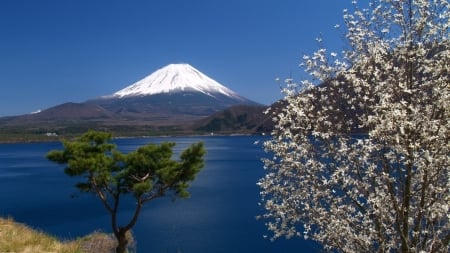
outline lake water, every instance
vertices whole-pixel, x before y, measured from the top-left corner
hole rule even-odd
[[[255,145],[254,141],[264,141],[262,136],[236,136],[231,137],[213,136],[207,137],[141,138],[119,139],[115,141],[123,152],[128,152],[150,142],[157,143],[164,141],[176,141],[175,153],[178,153],[193,142],[204,141],[207,152],[204,168],[190,187],[191,198],[172,201],[168,199],[160,199],[147,203],[140,216],[137,224],[133,230],[137,244],[137,252],[186,252],[190,253],[247,252],[316,252],[320,249],[313,243],[297,238],[289,240],[282,239],[272,242],[262,236],[267,233],[264,221],[256,220],[255,216],[262,214],[263,210],[257,205],[260,199],[258,187],[256,183],[265,173],[260,159],[265,155],[260,145]],[[74,186],[76,179],[65,176],[62,167],[46,160],[45,155],[49,150],[62,148],[61,143],[33,143],[31,144],[0,144],[0,217],[12,216],[17,222],[22,222],[63,239],[72,239],[99,230],[110,233],[110,219],[100,201],[92,195],[79,194]],[[134,209],[125,207],[120,212],[124,219],[129,218]]]

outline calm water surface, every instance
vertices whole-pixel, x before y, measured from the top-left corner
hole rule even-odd
[[[291,240],[281,239],[273,243],[263,237],[267,232],[263,221],[256,221],[255,216],[262,214],[262,209],[257,205],[260,198],[256,182],[265,174],[260,160],[264,153],[260,145],[255,145],[254,141],[265,140],[260,136],[207,137],[149,138],[119,139],[115,141],[123,152],[134,150],[139,146],[152,142],[172,141],[176,142],[175,152],[178,153],[187,146],[198,141],[204,141],[207,152],[205,166],[190,188],[191,198],[172,201],[168,199],[160,199],[147,203],[134,229],[138,252],[214,252],[315,252],[319,250],[315,244],[296,238]],[[61,143],[36,143],[32,144],[0,144],[0,216],[11,216],[17,221],[22,222],[63,239],[72,239],[99,230],[110,233],[110,222],[109,217],[98,199],[91,195],[79,194],[73,185],[77,182],[76,178],[70,178],[64,174],[63,167],[46,160],[45,155],[49,150],[62,148]],[[133,209],[124,207],[120,213],[125,220],[131,216]]]

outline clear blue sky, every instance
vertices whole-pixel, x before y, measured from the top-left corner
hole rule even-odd
[[[23,114],[57,105],[66,102],[80,102],[103,95],[108,95],[137,81],[159,68],[171,63],[188,63],[217,81],[248,98],[261,103],[270,104],[282,97],[275,79],[292,76],[297,79],[305,77],[298,65],[303,54],[313,52],[317,47],[316,39],[322,32],[327,48],[343,49],[342,35],[333,26],[342,22],[342,10],[350,5],[351,0],[180,0],[0,0],[0,116]]]

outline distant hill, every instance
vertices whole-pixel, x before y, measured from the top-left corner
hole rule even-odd
[[[202,132],[221,133],[247,133],[251,134],[260,133],[265,133],[269,132],[274,128],[274,124],[270,117],[264,113],[268,107],[264,106],[260,106],[238,105],[239,106],[234,106],[214,114],[204,119],[197,121],[193,126],[193,130]]]

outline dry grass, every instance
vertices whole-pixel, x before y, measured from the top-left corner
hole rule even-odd
[[[114,252],[116,241],[112,236],[103,233],[95,232],[82,238],[72,241],[61,242],[57,239],[42,232],[34,230],[22,224],[16,222],[10,218],[0,218],[0,253],[95,253],[107,253]]]

